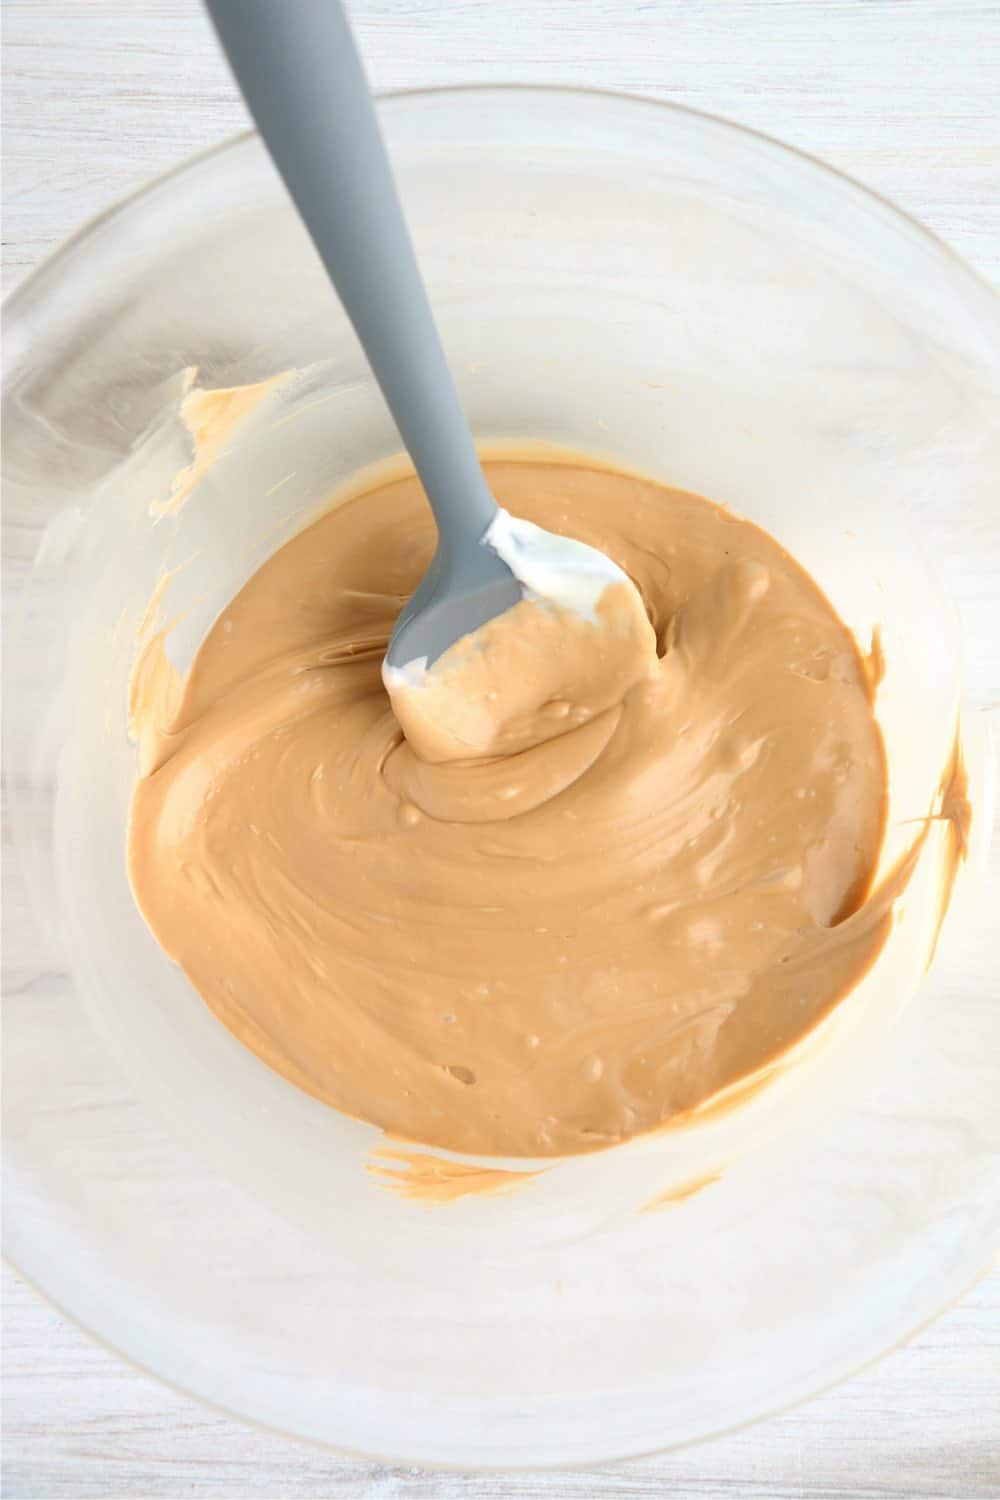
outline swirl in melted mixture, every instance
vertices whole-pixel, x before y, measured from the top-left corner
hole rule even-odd
[[[889,904],[864,901],[881,841],[887,778],[866,675],[852,637],[811,580],[769,535],[702,498],[594,465],[507,459],[486,465],[495,495],[510,512],[604,550],[639,588],[653,632],[616,702],[593,704],[583,691],[594,627],[565,628],[558,647],[543,606],[532,606],[517,633],[518,682],[532,680],[533,729],[514,713],[511,737],[482,759],[420,758],[402,732],[381,681],[380,664],[396,614],[430,560],[434,530],[416,480],[395,480],[337,507],[279,550],[234,598],[205,639],[166,726],[148,737],[130,821],[129,870],[137,901],[157,938],[231,1032],[286,1078],[335,1107],[415,1142],[474,1153],[540,1157],[591,1150],[657,1127],[773,1060],[817,1024],[870,966],[889,931]]]

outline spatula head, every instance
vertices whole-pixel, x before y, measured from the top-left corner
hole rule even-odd
[[[509,567],[490,547],[481,544],[471,553],[463,552],[460,568],[450,566],[440,553],[436,555],[418,588],[399,615],[388,646],[385,662],[387,668],[401,670],[414,661],[428,668],[454,643],[519,602],[522,597],[522,588]]]

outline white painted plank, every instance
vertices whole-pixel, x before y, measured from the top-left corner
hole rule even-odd
[[[860,178],[924,220],[988,277],[1000,283],[1000,9],[992,0],[563,0],[355,0],[353,8],[373,83],[380,88],[517,80],[637,91],[719,113],[780,137]],[[85,218],[170,165],[243,125],[246,119],[196,0],[5,0],[6,276],[9,285]]]

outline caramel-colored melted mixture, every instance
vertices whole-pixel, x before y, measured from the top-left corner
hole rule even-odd
[[[368,1165],[368,1171],[382,1183],[404,1197],[426,1203],[451,1203],[470,1196],[480,1197],[512,1192],[525,1186],[539,1176],[539,1172],[506,1170],[467,1164],[429,1154],[382,1146]]]
[[[551,736],[478,760],[424,761],[404,737],[381,682],[380,664],[396,614],[428,564],[434,540],[429,510],[414,478],[389,482],[333,510],[279,550],[242,589],[211,630],[165,723],[161,706],[133,703],[135,722],[153,723],[133,804],[128,862],[135,895],[152,930],[220,1019],[267,1063],[313,1095],[410,1141],[479,1154],[540,1157],[591,1150],[660,1126],[774,1060],[816,1025],[869,967],[889,931],[890,900],[865,899],[881,839],[887,775],[867,677],[852,637],[809,578],[769,535],[703,499],[595,465],[511,460],[488,463],[490,485],[507,510],[604,550],[632,577],[643,598],[659,652],[611,705],[581,718],[567,687],[582,670],[569,635],[564,674],[545,656]]]

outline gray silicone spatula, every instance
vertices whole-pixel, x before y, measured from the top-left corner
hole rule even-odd
[[[424,579],[396,623],[386,660],[398,668],[415,659],[436,660],[452,643],[519,601],[522,591],[508,566],[482,539],[497,513],[451,379],[407,230],[361,62],[340,0],[208,0],[208,9],[247,104],[347,311],[432,506],[438,530],[438,550]]]

